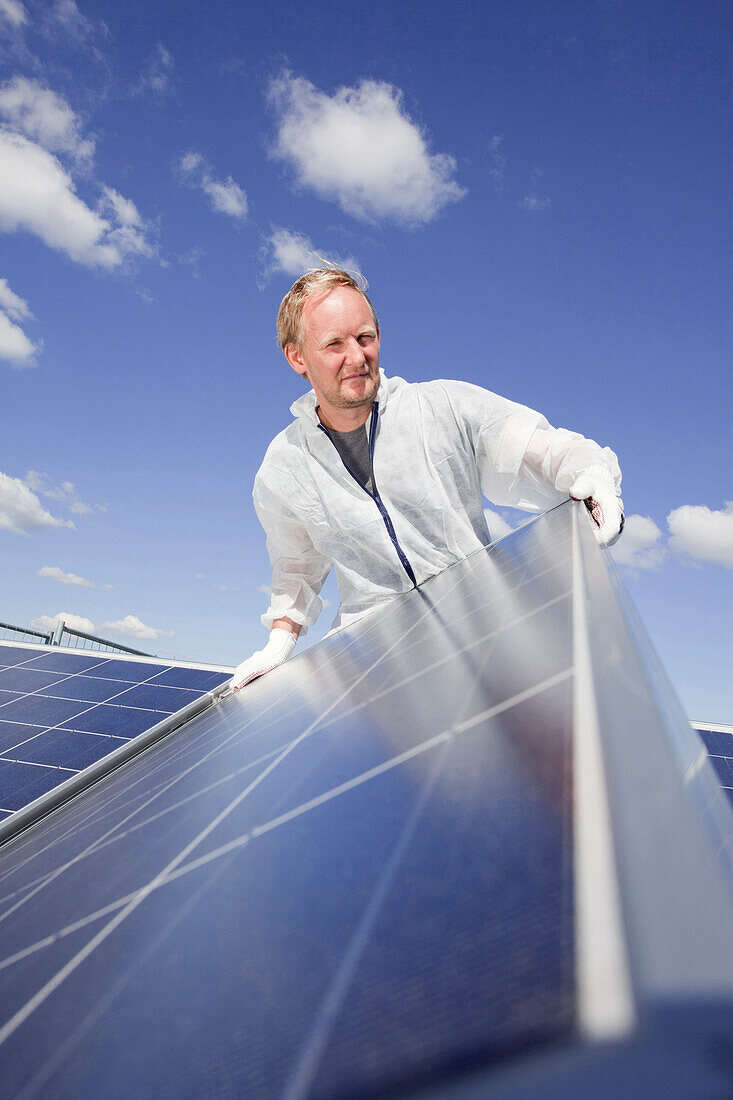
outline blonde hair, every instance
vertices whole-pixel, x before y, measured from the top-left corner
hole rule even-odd
[[[277,334],[279,347],[284,350],[288,344],[294,344],[302,350],[305,335],[303,325],[303,310],[307,301],[314,297],[324,296],[337,287],[344,286],[355,290],[364,297],[369,307],[375,327],[379,327],[375,310],[366,292],[368,284],[364,276],[359,273],[356,278],[343,269],[325,266],[307,272],[296,281],[283,299],[279,308],[277,319]]]

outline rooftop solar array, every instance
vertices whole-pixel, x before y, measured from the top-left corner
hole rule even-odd
[[[20,809],[224,682],[230,672],[184,664],[115,657],[89,652],[77,652],[57,647],[0,642],[0,821]]]
[[[424,1097],[720,1097],[731,1094],[730,880],[725,879],[733,818],[689,727],[679,729],[660,694],[651,686],[624,625],[585,511],[566,505],[457,565],[209,709],[0,848],[0,1060],[8,1096],[245,1096],[249,1098]]]

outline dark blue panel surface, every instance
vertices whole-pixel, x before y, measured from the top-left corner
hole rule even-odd
[[[129,740],[155,725],[227,679],[230,673],[113,657],[101,653],[75,652],[48,647],[34,649],[10,644],[0,646],[0,755],[8,765],[22,760],[23,767],[5,769],[6,804],[0,801],[0,812],[19,808]],[[167,676],[180,687],[159,681]],[[148,686],[152,677],[160,686]],[[19,788],[13,791],[14,776]]]
[[[697,729],[697,732],[702,739],[709,753],[724,756],[733,756],[733,733],[713,730]]]
[[[114,698],[114,702],[121,706],[152,709],[169,713],[173,713],[187,706],[201,695],[200,691],[181,688],[166,687],[156,683],[145,683],[128,688]]]
[[[723,786],[733,788],[733,757],[727,757],[715,755],[711,755],[710,760]]]
[[[215,671],[173,667],[150,678],[150,683],[164,685],[172,687],[185,687],[193,689],[199,692],[205,692],[211,690],[223,682],[226,677]]]
[[[567,516],[544,517],[552,537],[542,544],[528,527],[499,556],[477,555],[348,630],[330,638],[191,722],[68,804],[0,853],[0,903],[5,959],[0,958],[0,1020],[10,1021],[1,1053],[6,1089],[51,1097],[121,1094],[136,1096],[357,1097],[396,1096],[409,1086],[532,1051],[575,1036],[572,750],[573,663],[568,616],[569,567]]]
[[[98,676],[109,679],[128,680],[135,682],[142,682],[160,671],[162,665],[128,661],[117,659],[106,660],[102,663],[88,670],[87,675],[94,677]]]
[[[124,691],[129,689],[128,684],[117,680],[110,680],[82,675],[69,676],[65,679],[54,683],[52,687],[42,689],[36,694],[58,698],[71,698],[77,700],[84,700],[90,703],[107,701],[119,695]]]
[[[711,730],[698,727],[694,727],[704,744],[710,760],[722,787],[733,805],[733,733],[722,730]]]
[[[107,660],[102,654],[72,653],[51,647],[39,653],[35,653],[31,663],[33,668],[77,674],[95,668]]]
[[[29,740],[12,752],[14,758],[20,761],[54,766],[78,771],[107,755],[124,742],[122,738],[60,730],[49,730],[45,736],[40,735]]]
[[[9,762],[0,759],[0,807],[5,810],[16,810],[55,787],[62,780],[56,768],[45,768],[23,763]],[[66,777],[71,773],[66,772]]]
[[[0,718],[5,721],[19,722],[50,726],[58,725],[90,707],[87,702],[53,698],[37,695],[24,695],[19,696],[0,707]]]
[[[39,656],[40,651],[12,645],[0,645],[0,667],[7,666],[12,666],[30,661],[35,661]]]
[[[121,707],[112,704],[100,704],[62,723],[64,728],[99,734],[114,734],[130,738],[150,728],[165,717],[164,713]]]
[[[47,687],[52,684],[59,682],[63,674],[37,670],[32,668],[16,667],[9,669],[0,670],[0,689],[30,693]]]
[[[4,755],[8,750],[31,737],[43,732],[46,727],[0,721],[0,755]]]

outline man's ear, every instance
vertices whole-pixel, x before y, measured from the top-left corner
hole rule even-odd
[[[302,352],[296,343],[288,343],[284,349],[284,353],[287,360],[292,369],[302,376],[306,376],[306,367]]]

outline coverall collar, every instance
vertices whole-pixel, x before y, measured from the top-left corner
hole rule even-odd
[[[304,420],[318,426],[320,422],[316,412],[317,401],[315,391],[311,388],[308,392],[295,401],[291,406],[290,410],[293,416]],[[384,407],[387,400],[389,385],[389,381],[380,367],[380,385],[375,400],[380,406],[380,412]]]

